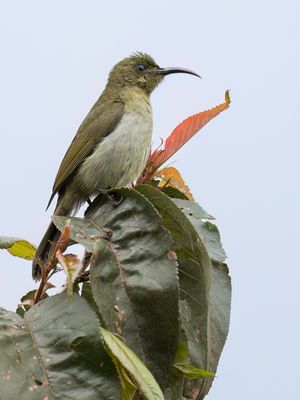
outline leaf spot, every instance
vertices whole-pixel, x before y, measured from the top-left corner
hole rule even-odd
[[[35,383],[35,385],[28,386],[30,387],[28,388],[30,392],[31,391],[32,392],[38,388],[38,387]]]
[[[115,328],[116,332],[120,335],[122,334],[122,328],[120,326],[118,321],[114,321]]]
[[[2,375],[2,379],[5,380],[10,380],[11,378],[11,371],[8,370],[8,371],[4,373],[2,371],[1,373]]]

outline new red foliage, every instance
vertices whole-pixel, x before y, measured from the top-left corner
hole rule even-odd
[[[229,92],[228,89],[225,93],[225,102],[209,110],[204,111],[191,116],[186,119],[177,126],[166,140],[163,149],[158,148],[151,153],[148,159],[147,164],[142,174],[138,180],[138,183],[143,183],[150,180],[154,176],[157,169],[171,157],[190,139],[205,125],[223,111],[229,108],[230,102]]]

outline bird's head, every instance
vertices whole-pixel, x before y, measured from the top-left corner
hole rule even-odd
[[[111,71],[109,76],[108,85],[115,85],[119,87],[129,86],[138,87],[145,91],[149,96],[152,92],[164,78],[167,75],[177,73],[184,73],[193,75],[200,77],[198,74],[190,70],[182,68],[161,68],[150,55],[139,52],[133,54],[133,55],[124,59],[115,65]]]

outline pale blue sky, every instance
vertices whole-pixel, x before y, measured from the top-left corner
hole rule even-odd
[[[137,50],[149,52],[161,66],[180,66],[193,69],[204,77],[202,81],[186,75],[169,76],[152,96],[154,119],[154,140],[167,135],[186,116],[222,102],[225,90],[231,89],[232,107],[208,125],[176,155],[176,164],[200,204],[216,217],[228,258],[233,284],[232,316],[230,334],[221,360],[217,379],[207,399],[251,400],[255,399],[292,400],[300,398],[299,348],[300,344],[299,300],[300,268],[298,256],[300,233],[299,146],[299,103],[300,91],[299,28],[300,0],[270,1],[152,1],[101,2],[96,0],[2,1],[0,7],[1,61],[0,65],[1,147],[1,197],[0,218],[2,235],[21,236],[37,244],[47,225],[52,211],[44,212],[58,166],[78,126],[103,88],[109,70],[115,62]],[[22,294],[33,287],[29,262],[16,259],[0,251],[1,279],[0,304],[13,310]]]

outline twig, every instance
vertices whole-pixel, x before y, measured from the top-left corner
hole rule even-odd
[[[36,304],[40,301],[43,296],[44,292],[44,288],[47,281],[48,280],[50,271],[54,269],[56,265],[57,262],[56,258],[53,258],[53,259],[47,262],[47,263],[42,270],[42,276],[40,284],[35,296],[34,303],[35,304]]]
[[[84,272],[79,276],[75,279],[74,284],[75,285],[82,282],[86,282],[89,281],[90,277],[90,275],[89,271],[86,271]]]

